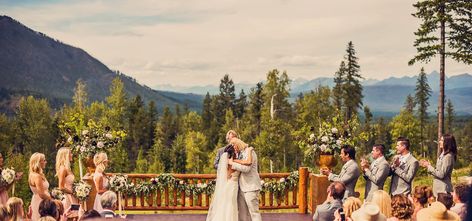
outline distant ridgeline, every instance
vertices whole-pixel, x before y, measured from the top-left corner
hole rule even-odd
[[[173,107],[177,104],[182,106],[186,105],[189,109],[200,110],[204,96],[199,95],[168,92],[154,90],[146,86],[138,84],[136,80],[117,71],[113,71],[83,50],[63,43],[49,37],[42,33],[32,30],[13,19],[7,16],[0,16],[0,112],[11,114],[21,96],[30,95],[42,98],[47,98],[51,106],[56,109],[64,104],[69,104],[72,99],[77,79],[81,79],[86,83],[89,102],[103,99],[109,95],[109,87],[114,77],[120,77],[124,84],[125,90],[130,98],[139,94],[145,101],[155,101],[160,111],[165,106]]]

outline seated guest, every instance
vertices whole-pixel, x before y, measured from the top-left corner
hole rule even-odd
[[[353,212],[359,209],[362,205],[362,203],[359,198],[353,197],[349,197],[344,201],[343,205],[343,209],[345,214],[346,219],[351,218]]]
[[[468,195],[471,194],[471,188],[469,185],[463,184],[459,184],[454,187],[453,198],[453,200],[455,204],[450,210],[456,213],[460,216],[461,220],[466,220],[467,204],[466,205]]]
[[[425,208],[419,211],[417,215],[417,220],[420,221],[460,221],[460,217],[456,214],[454,212],[448,211],[444,205],[442,203],[438,202],[434,202],[427,208]]]
[[[315,221],[331,221],[335,219],[334,214],[335,211],[343,206],[342,200],[346,189],[343,183],[336,181],[334,181],[334,182],[330,184],[327,190],[328,195],[326,201],[322,204],[317,206],[316,209],[313,219]]]
[[[391,197],[390,196],[386,191],[382,190],[377,190],[372,193],[371,202],[375,204],[379,207],[380,211],[381,214],[385,215],[386,218],[388,218],[392,217]]]
[[[405,195],[401,194],[392,197],[392,216],[393,217],[388,220],[408,221],[412,220],[412,216],[414,212],[414,208],[412,202]]]
[[[451,194],[449,193],[437,193],[438,196],[437,201],[443,203],[443,204],[449,211],[453,204],[453,198]]]
[[[11,221],[17,221],[24,220],[24,213],[23,206],[23,202],[20,198],[14,197],[12,197],[8,199],[7,203],[7,207],[9,219]]]
[[[8,214],[7,208],[2,204],[0,204],[0,220],[8,220],[9,217]]]
[[[117,217],[114,211],[116,209],[117,205],[117,194],[112,191],[107,191],[103,193],[101,197],[101,205],[103,209],[103,210],[100,214],[102,217],[107,218],[112,218]]]
[[[430,203],[430,199],[434,198],[432,190],[429,186],[416,186],[413,191],[412,196],[411,195],[414,208],[413,220],[415,220],[416,215],[418,211],[422,209],[427,207]]]
[[[80,221],[87,220],[92,220],[97,218],[101,218],[101,216],[97,211],[92,209],[92,210],[85,212],[81,218],[80,217]]]
[[[377,205],[370,202],[366,202],[361,208],[353,212],[352,216],[352,220],[355,221],[385,221],[387,220],[385,216],[384,215],[380,213],[380,209]]]
[[[56,204],[53,200],[47,199],[43,199],[39,205],[39,213],[40,217],[44,217],[48,216],[52,217],[57,220],[59,217],[59,216]]]

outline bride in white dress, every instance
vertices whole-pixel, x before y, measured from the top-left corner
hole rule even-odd
[[[236,153],[234,147],[230,146],[229,148],[226,148],[220,159],[218,166],[215,191],[212,197],[212,199],[207,216],[206,221],[238,221],[238,204],[237,199],[239,186],[238,185],[239,178],[240,172],[232,169],[228,165],[228,159],[231,158],[236,159]],[[235,162],[246,165],[250,165],[252,161],[252,157],[249,153],[247,160],[232,160]],[[248,152],[251,153],[252,149]]]

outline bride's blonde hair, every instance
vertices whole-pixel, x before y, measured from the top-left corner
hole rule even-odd
[[[67,170],[71,170],[70,160],[70,154],[71,150],[67,147],[63,147],[59,149],[56,156],[56,162],[55,166],[56,172],[56,176],[58,176],[59,172],[61,166],[64,166]]]
[[[108,161],[108,158],[106,153],[105,152],[101,152],[96,154],[95,155],[93,161],[96,167],[96,171],[100,173],[102,173],[106,170],[105,161]]]
[[[235,145],[233,146],[237,146],[238,150],[242,150],[246,148],[249,145],[247,144],[238,138],[233,138],[230,140],[230,144]]]

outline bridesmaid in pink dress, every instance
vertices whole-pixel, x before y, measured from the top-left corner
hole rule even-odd
[[[95,198],[94,207],[95,211],[102,212],[103,210],[100,200],[101,198],[101,194],[102,194],[108,190],[108,179],[105,174],[104,172],[106,168],[108,165],[108,161],[107,154],[103,152],[102,152],[95,154],[95,155],[93,160],[96,167],[95,174],[94,172],[93,179],[97,194]]]
[[[0,205],[6,205],[8,198],[9,198],[8,193],[8,187],[0,187]],[[0,152],[0,175],[3,168],[4,159],[2,154]]]
[[[69,209],[72,204],[78,204],[78,200],[73,196],[73,190],[72,190],[75,177],[71,169],[72,154],[70,149],[66,147],[61,147],[56,156],[56,175],[58,178],[58,183],[59,189],[63,192],[65,197],[62,203],[65,210]]]
[[[28,181],[30,188],[33,193],[33,196],[31,202],[32,217],[31,218],[32,221],[36,221],[40,219],[39,209],[39,205],[41,201],[47,199],[51,199],[48,189],[49,188],[49,184],[43,172],[46,165],[46,159],[44,154],[40,153],[35,153],[30,157],[29,168],[29,176]]]

